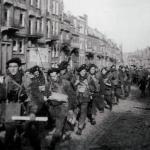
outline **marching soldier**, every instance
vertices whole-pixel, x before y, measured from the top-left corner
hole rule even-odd
[[[110,69],[111,74],[111,78],[110,78],[113,89],[114,94],[113,99],[114,97],[114,102],[112,103],[117,104],[119,103],[119,98],[121,98],[121,93],[122,95],[121,90],[121,82],[119,80],[119,74],[118,76],[119,73],[117,69],[116,70],[116,65],[112,65]]]
[[[63,79],[59,76],[60,70],[57,68],[52,68],[48,71],[48,75],[50,78],[50,80],[48,84],[48,88],[51,93],[47,98],[48,98],[49,108],[49,112],[55,120],[55,131],[52,137],[52,139],[50,147],[52,149],[54,149],[56,145],[61,139],[63,135],[63,131],[65,126],[67,116],[69,111],[73,109],[72,106],[72,100],[69,95],[73,92],[72,91],[70,87],[70,83],[67,80]]]
[[[120,65],[119,68],[118,78],[120,83],[121,83],[121,88],[122,98],[125,98],[126,94],[125,96],[126,93],[125,92],[125,83],[127,79],[127,76],[125,71],[125,67],[122,65]]]
[[[95,107],[97,107],[99,111],[104,111],[104,105],[103,86],[104,88],[103,81],[102,83],[99,76],[98,76],[96,71],[97,67],[95,64],[90,64],[89,69],[89,74],[88,79],[90,94],[90,101],[88,105],[88,117],[92,125],[95,125],[96,123],[95,118],[96,112]]]
[[[23,64],[19,58],[13,58],[7,62],[7,66],[8,72],[4,82],[6,91],[6,99],[7,99],[6,103],[6,109],[5,111],[12,111],[7,109],[9,109],[8,106],[12,106],[16,108],[10,108],[13,109],[19,113],[21,107],[20,107],[19,103],[27,99],[27,96],[25,92],[22,91],[24,91],[23,82],[23,72],[21,71],[21,67]],[[5,117],[5,126],[6,132],[5,139],[6,149],[9,150],[15,150],[21,149],[21,145],[18,134],[19,134],[19,129],[16,123],[9,120],[9,122],[8,123]],[[8,112],[4,112],[6,113]],[[10,112],[9,113],[10,116]],[[17,114],[19,115],[21,114]]]
[[[79,135],[83,134],[82,133],[82,131],[85,125],[85,123],[87,116],[87,110],[88,104],[90,101],[89,85],[88,83],[87,66],[84,64],[82,65],[78,68],[78,76],[76,78],[75,84],[74,84],[76,88],[77,95],[78,105],[79,111],[79,115],[78,122],[79,120],[78,129],[76,133]]]
[[[39,126],[34,120],[36,116],[47,116],[48,112],[48,110],[46,106],[45,105],[44,97],[47,93],[45,88],[46,82],[44,75],[44,74],[40,68],[39,66],[35,66],[31,68],[27,71],[26,84],[26,88],[28,95],[27,113],[28,113],[31,119],[31,121],[26,123],[25,128],[24,134],[24,138],[25,138],[29,139],[30,143],[34,150],[40,150],[41,148],[41,141],[40,137]]]
[[[125,82],[125,86],[126,96],[127,98],[129,96],[131,88],[131,71],[128,67],[127,65],[125,68],[125,72],[127,77]]]
[[[104,85],[103,87],[104,93],[104,99],[107,103],[109,107],[110,110],[112,110],[112,106],[113,92],[112,94],[113,90],[113,89],[110,78],[110,73],[105,66],[104,68],[102,68],[101,72]]]
[[[1,72],[0,70],[0,131],[3,130],[4,130],[4,121],[2,116],[3,114],[3,104],[6,100],[6,92],[4,84],[4,76]]]
[[[70,99],[71,99],[70,103],[71,107],[70,111],[68,113],[67,121],[65,129],[69,131],[68,132],[68,134],[70,129],[71,131],[75,128],[74,127],[76,120],[78,112],[77,105],[77,101],[76,92],[73,84],[75,79],[75,76],[70,68],[70,66],[68,62],[66,61],[64,61],[60,63],[59,66],[60,74],[60,78],[63,79],[67,80],[69,82],[70,86],[72,92],[70,93],[69,94]],[[66,133],[67,135],[67,132],[65,132]]]

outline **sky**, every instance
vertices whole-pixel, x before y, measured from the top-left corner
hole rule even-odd
[[[130,52],[134,51],[138,49],[142,49],[148,46],[150,46],[150,0],[63,0],[64,2],[64,8],[65,12],[69,11],[74,15],[76,16],[86,14],[88,15],[88,24],[93,28],[97,28],[101,32],[105,34],[107,38],[109,38],[116,42],[118,45],[122,44],[124,53],[125,52]]]

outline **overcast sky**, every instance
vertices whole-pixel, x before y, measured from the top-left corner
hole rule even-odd
[[[64,0],[64,3],[65,11],[70,11],[72,14],[76,15],[80,15],[87,14],[88,16],[89,25],[94,28],[97,28],[109,38],[113,39],[116,43],[124,45],[123,46],[123,51],[128,52],[135,51],[133,50],[139,49],[146,48],[144,47],[150,46],[150,0]]]

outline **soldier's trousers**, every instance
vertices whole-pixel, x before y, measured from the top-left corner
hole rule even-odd
[[[89,120],[94,119],[95,119],[96,113],[96,108],[95,103],[93,97],[88,104],[87,115],[87,116]]]
[[[113,99],[112,95],[104,95],[104,98],[108,105],[109,105],[111,111],[112,107],[112,99]]]
[[[16,150],[21,149],[21,140],[19,136],[19,134],[20,134],[22,130],[21,131],[21,126],[16,124],[15,122],[9,122],[11,123],[6,123],[5,126],[6,131],[5,140],[5,144],[6,150]]]
[[[50,115],[55,121],[55,130],[56,128],[54,135],[55,138],[60,138],[62,136],[63,132],[63,128],[64,128],[67,115],[68,111],[68,104],[66,103],[61,104],[56,106],[52,105],[49,105],[49,111]]]
[[[95,106],[96,106],[99,111],[103,111],[105,106],[104,103],[104,99],[100,93],[95,93],[93,96]]]
[[[87,112],[88,102],[83,102],[85,103],[80,103],[79,106],[79,111],[80,109],[78,119],[79,123],[78,128],[83,129],[84,127],[87,116]]]

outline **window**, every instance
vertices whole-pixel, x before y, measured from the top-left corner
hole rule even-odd
[[[55,25],[56,29],[56,34],[59,34],[59,25],[57,21],[56,23],[56,27]]]
[[[56,50],[55,57],[58,57],[59,54],[58,50]]]
[[[18,47],[19,53],[24,53],[24,41],[22,39],[20,42],[19,40]]]
[[[54,5],[56,5],[56,15],[59,15],[59,6],[58,2]]]
[[[56,57],[55,56],[55,51],[53,47],[52,52],[52,58]]]
[[[18,49],[17,40],[14,40],[13,43],[13,52],[17,52]]]
[[[48,21],[47,24],[47,36],[49,39],[51,34],[51,30],[50,27],[51,29],[50,21]]]
[[[34,5],[34,0],[30,0],[30,5],[34,6],[32,5]]]
[[[19,21],[20,26],[24,27],[25,25],[25,16],[22,12],[21,14],[20,12]]]
[[[41,28],[42,26],[41,32],[44,32],[45,27],[45,23],[43,18],[41,22]]]
[[[33,34],[33,20],[31,19],[29,19],[29,33],[32,34]]]
[[[55,14],[55,5],[56,5],[54,0],[53,2],[53,6],[52,13]]]
[[[7,8],[5,8],[4,11],[4,25],[9,26],[10,24],[10,14],[11,14],[9,9]]]
[[[21,2],[26,3],[26,0],[21,0]]]
[[[19,53],[23,54],[24,52],[24,41],[22,40],[14,40],[13,43],[13,52]]]
[[[36,24],[37,22],[37,32],[40,33],[41,31],[41,20],[39,19],[38,18]]]
[[[53,21],[52,28],[52,32],[54,36],[55,34],[55,22]]]
[[[47,10],[50,14],[51,10],[51,0],[47,0]]]
[[[37,30],[38,27],[38,23],[37,25],[38,22],[36,18],[35,23],[35,32],[39,32]]]
[[[41,1],[40,0],[36,0],[35,2],[36,4],[36,8],[40,8]]]

